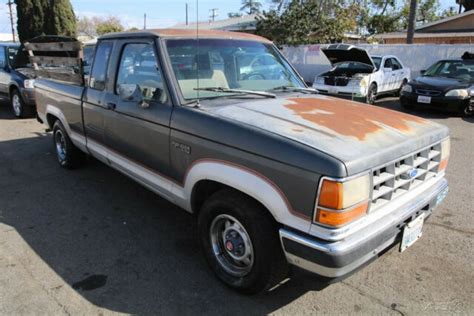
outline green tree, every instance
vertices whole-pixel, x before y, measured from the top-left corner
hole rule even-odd
[[[32,38],[43,35],[47,35],[76,36],[76,21],[73,9],[69,0],[15,0],[18,18],[17,27],[20,40],[23,42]]]
[[[253,14],[260,13],[262,5],[259,1],[253,0],[242,0],[242,6],[240,9],[240,11],[247,11],[248,14]]]
[[[119,18],[112,16],[110,16],[96,24],[96,31],[99,36],[109,33],[117,32],[121,32],[125,30]]]
[[[263,13],[262,17],[257,18],[257,33],[268,38],[279,44],[295,45],[304,44],[317,43],[340,42],[344,37],[344,33],[356,30],[357,26],[357,16],[361,13],[354,1],[340,0],[327,1],[323,0],[315,1],[317,0],[297,1],[295,0],[290,3],[280,12],[275,9]]]

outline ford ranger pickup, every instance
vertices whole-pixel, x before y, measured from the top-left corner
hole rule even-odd
[[[60,166],[76,169],[88,154],[114,168],[187,211],[196,215],[200,242],[205,258],[217,277],[227,285],[243,293],[254,293],[268,289],[285,278],[291,264],[331,280],[340,280],[396,244],[402,252],[421,237],[424,222],[447,195],[448,187],[445,175],[450,149],[449,132],[446,127],[421,118],[360,103],[320,95],[308,87],[290,64],[270,41],[254,35],[219,31],[202,31],[197,39],[195,31],[166,29],[104,35],[96,44],[91,69],[85,84],[72,84],[63,80],[37,79],[35,83],[38,117],[52,129],[54,147]],[[267,64],[261,66],[257,61],[260,54]]]

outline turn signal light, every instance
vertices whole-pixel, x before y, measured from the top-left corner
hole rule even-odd
[[[361,203],[361,204],[344,211],[332,211],[324,209],[318,209],[317,216],[317,221],[322,224],[330,226],[337,227],[342,226],[357,219],[365,214],[366,214],[368,206],[368,202]]]
[[[339,181],[330,179],[323,179],[321,185],[317,202],[314,221],[321,224],[336,227],[344,225],[358,218],[367,212],[370,192],[370,176],[367,174],[362,176],[343,181]]]

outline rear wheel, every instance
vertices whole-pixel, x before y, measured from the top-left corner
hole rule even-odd
[[[239,192],[227,188],[212,195],[210,199],[206,201],[199,214],[198,223],[201,246],[208,264],[219,279],[228,286],[242,293],[251,294],[263,291],[280,282],[286,275],[288,271],[288,265],[284,256],[279,240],[277,228],[273,220],[261,205],[249,197]]]
[[[53,141],[54,147],[58,161],[61,166],[65,168],[72,169],[76,168],[83,164],[85,158],[85,154],[76,147],[74,145],[70,139],[64,127],[60,121],[57,119],[53,126]]]
[[[369,86],[366,99],[366,103],[371,104],[375,104],[377,92],[377,87],[375,83],[373,83]]]

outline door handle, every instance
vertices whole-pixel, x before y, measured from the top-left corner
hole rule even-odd
[[[115,110],[116,106],[116,104],[114,103],[107,103],[107,109],[110,110]]]

